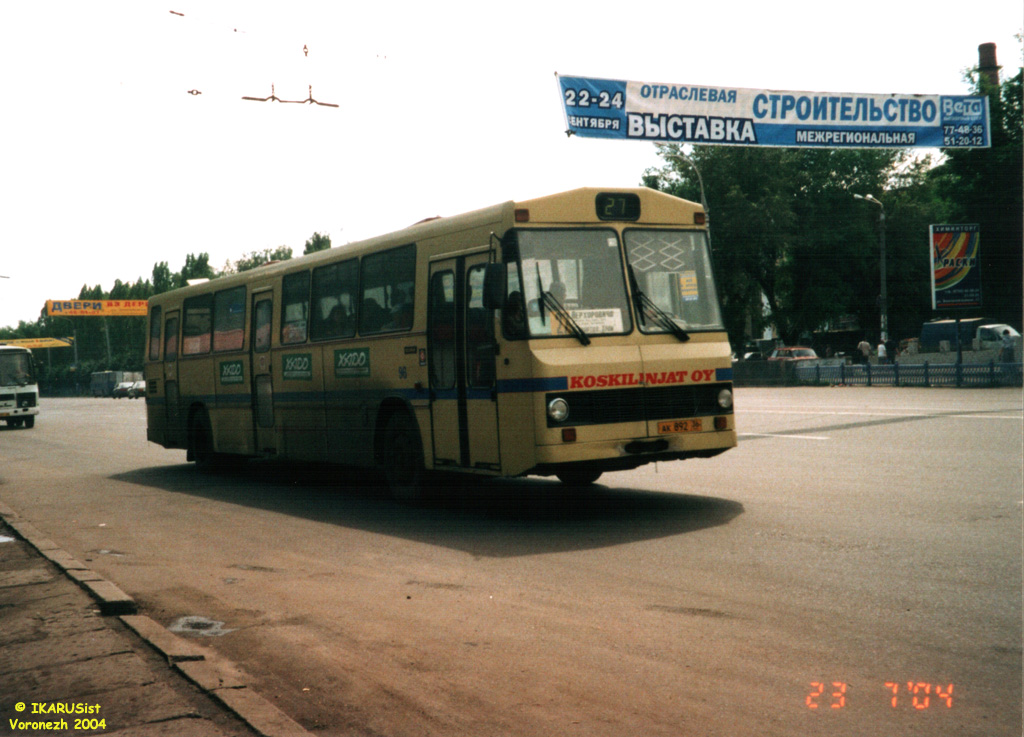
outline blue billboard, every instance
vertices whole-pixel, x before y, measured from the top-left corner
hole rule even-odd
[[[567,134],[588,137],[713,145],[842,148],[985,148],[991,145],[987,96],[794,92],[614,80],[556,75],[565,115]]]

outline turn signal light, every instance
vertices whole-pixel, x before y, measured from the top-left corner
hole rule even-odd
[[[530,218],[529,210],[524,208],[514,209],[514,216],[515,222],[529,222]]]
[[[718,416],[714,418],[714,425],[715,429],[719,431],[727,429],[727,418],[723,416]]]
[[[561,432],[563,442],[575,442],[577,438],[576,432],[576,428],[563,428]]]
[[[696,212],[694,215],[694,223],[698,225],[704,225],[706,222],[706,214],[703,212]]]

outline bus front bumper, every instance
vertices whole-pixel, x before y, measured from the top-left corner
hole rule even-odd
[[[558,444],[537,446],[536,451],[536,466],[529,472],[540,475],[555,474],[568,467],[586,466],[595,470],[608,471],[633,469],[651,462],[711,457],[737,446],[736,434],[730,415],[728,428],[724,430],[703,432],[688,432],[632,438],[604,439],[581,442],[565,442]]]

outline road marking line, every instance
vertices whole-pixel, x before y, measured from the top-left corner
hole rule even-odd
[[[839,416],[881,416],[904,417],[939,418],[954,419],[958,418],[981,419],[1006,419],[1020,421],[1023,417],[1011,415],[959,414],[942,412],[930,413],[908,413],[873,411],[831,411],[809,410],[761,410],[740,408],[739,413],[748,412],[752,414],[787,414],[810,415]]]
[[[813,436],[778,433],[739,433],[737,437],[771,437],[808,440],[823,441],[831,440],[831,437]]]

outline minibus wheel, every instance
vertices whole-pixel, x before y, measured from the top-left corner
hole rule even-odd
[[[593,485],[602,474],[600,471],[582,468],[578,469],[569,470],[556,474],[557,478],[566,486],[584,486]]]
[[[207,474],[214,471],[216,455],[213,451],[213,439],[211,426],[205,410],[199,410],[194,415],[190,423],[188,436],[189,448],[189,458],[195,462],[197,470]]]
[[[388,418],[383,435],[385,445],[383,455],[384,469],[391,495],[398,501],[406,503],[416,503],[424,500],[424,486],[423,482],[424,470],[423,455],[420,439],[415,424],[409,416],[401,411]]]

